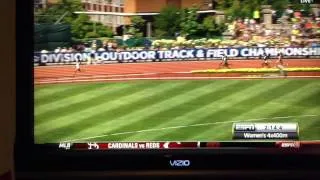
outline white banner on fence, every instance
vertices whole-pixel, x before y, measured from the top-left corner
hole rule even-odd
[[[82,62],[86,61],[93,55],[96,60],[105,61],[126,61],[155,60],[172,60],[195,59],[201,58],[210,59],[214,59],[221,58],[225,54],[229,57],[257,57],[261,56],[265,53],[271,56],[276,56],[280,51],[286,56],[320,56],[320,47],[315,48],[240,48],[218,49],[191,49],[169,50],[154,50],[138,51],[108,52],[98,52],[93,54],[89,53],[47,53],[43,54],[36,52],[34,55],[34,59],[35,63],[39,63],[43,64],[50,63],[66,63],[79,61]]]

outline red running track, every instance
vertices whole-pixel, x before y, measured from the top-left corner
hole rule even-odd
[[[168,73],[166,74],[181,72],[189,72],[193,70],[212,69],[218,69],[219,67],[220,61],[183,61],[179,62],[175,61],[176,62],[161,62],[139,63],[108,64],[90,65],[81,65],[81,72],[75,73],[75,66],[71,65],[47,66],[40,66],[34,68],[34,75],[36,84],[44,80],[55,80],[69,78],[76,79],[91,78],[95,78],[92,76],[114,76],[123,75],[130,76],[130,74],[144,74],[144,77],[154,74],[160,73]],[[301,59],[297,60],[285,60],[285,64],[289,67],[320,67],[320,59]],[[262,61],[260,60],[230,60],[230,68],[260,68]]]

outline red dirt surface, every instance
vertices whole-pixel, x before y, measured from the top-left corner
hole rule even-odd
[[[161,78],[172,78],[172,79],[184,77],[191,77],[194,79],[197,77],[242,77],[246,74],[236,73],[204,74],[191,74],[190,71],[194,70],[215,69],[219,68],[220,61],[183,61],[179,62],[175,61],[176,62],[163,62],[141,63],[108,64],[90,65],[81,65],[81,72],[75,73],[75,66],[71,65],[47,66],[34,67],[34,72],[35,84],[40,84],[44,83],[46,84],[64,82],[69,82],[96,81],[104,81],[110,79],[116,80],[117,79],[128,79]],[[320,67],[320,60],[316,59],[312,60],[308,59],[300,59],[298,60],[286,60],[285,63],[290,67]],[[260,60],[230,60],[230,68],[260,68],[262,61]],[[320,73],[316,72],[304,73],[299,72],[297,73],[289,73],[288,76],[313,76],[320,77]]]

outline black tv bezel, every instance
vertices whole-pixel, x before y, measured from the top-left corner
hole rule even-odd
[[[189,150],[191,149],[179,150],[116,150],[100,152],[84,151],[79,152],[71,151],[66,152],[53,149],[44,149],[39,146],[34,144],[33,131],[33,113],[34,109],[33,102],[33,65],[32,61],[33,57],[33,5],[32,1],[22,1],[17,3],[17,19],[16,23],[17,35],[17,59],[16,63],[17,71],[16,121],[15,165],[18,172],[22,172],[33,171],[37,172],[70,171],[103,171],[112,170],[117,171],[124,170],[128,171],[149,170],[169,170],[176,169],[169,166],[169,160],[176,159],[186,159],[191,160],[192,165],[185,168],[195,170],[218,170],[267,169],[274,170],[283,168],[294,170],[303,169],[316,170],[317,166],[316,162],[320,160],[320,155],[308,154],[301,152],[296,152],[280,151],[274,152],[260,151],[256,149],[219,149],[215,150],[209,149]]]

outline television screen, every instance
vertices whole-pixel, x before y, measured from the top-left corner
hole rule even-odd
[[[311,149],[315,152],[320,152],[320,19],[319,3],[315,1],[285,0],[235,0],[231,1],[221,0],[204,1],[200,0],[171,0],[167,1],[117,0],[103,1],[55,0],[50,1],[34,1],[34,109],[34,142],[37,146],[65,150],[89,150],[100,151],[138,149],[249,149],[278,151],[280,149]],[[188,161],[172,161],[170,166],[188,166]]]

